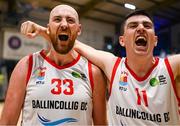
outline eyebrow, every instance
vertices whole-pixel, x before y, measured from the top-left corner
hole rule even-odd
[[[154,26],[152,22],[148,21],[144,21],[140,22],[140,23],[144,24],[152,24],[150,25]],[[138,21],[132,21],[128,23],[127,22],[127,26],[131,24],[139,24],[139,23]]]

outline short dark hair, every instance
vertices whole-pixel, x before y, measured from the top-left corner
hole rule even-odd
[[[133,17],[131,16],[142,15],[147,16],[153,23],[153,19],[151,15],[144,10],[135,10],[131,12],[127,15],[126,16],[122,22],[121,25],[120,34],[123,35],[124,33],[124,26],[128,18]]]

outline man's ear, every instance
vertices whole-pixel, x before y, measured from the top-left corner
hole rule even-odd
[[[79,25],[79,26],[78,30],[79,28],[78,32],[78,36],[82,34],[81,33],[82,28],[80,23]]]
[[[49,24],[47,24],[47,31],[46,31],[49,36],[50,31],[49,26]]]
[[[125,47],[124,38],[124,36],[119,36],[119,42],[122,47]]]
[[[157,46],[158,42],[158,38],[159,37],[155,36],[155,48]]]

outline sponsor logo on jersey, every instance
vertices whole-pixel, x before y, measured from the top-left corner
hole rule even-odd
[[[35,76],[37,77],[36,84],[44,84],[44,79],[45,75],[46,67],[38,67],[34,72]]]
[[[151,78],[149,82],[152,87],[154,87],[158,85],[162,85],[167,84],[167,81],[165,76],[163,75],[159,75],[158,78],[154,77],[155,78]]]
[[[83,79],[81,80],[87,81],[87,78],[85,74],[80,72],[74,71],[72,71],[71,74],[73,77]]]
[[[47,126],[54,125],[52,126],[58,125],[62,125],[66,123],[78,122],[78,120],[74,118],[65,118],[53,121],[50,120],[45,118],[46,117],[41,116],[38,114],[37,113],[38,117],[38,118],[40,122],[42,125]]]
[[[160,84],[161,85],[167,84],[167,81],[165,76],[163,75],[159,75],[161,76],[158,76]]]
[[[128,76],[127,72],[122,72],[120,76],[119,83],[119,85],[124,86],[126,86],[128,84],[127,81],[127,76]]]
[[[127,91],[126,90],[128,89],[124,86],[127,86],[129,84],[127,83],[128,73],[124,71],[122,72],[121,73],[119,81],[119,90]]]
[[[159,85],[159,80],[156,78],[151,78],[149,83],[150,83],[151,86],[154,87],[157,85]]]

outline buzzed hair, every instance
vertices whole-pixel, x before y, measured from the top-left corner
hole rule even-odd
[[[127,20],[128,19],[133,16],[140,15],[142,15],[148,17],[153,23],[153,18],[152,17],[149,13],[144,10],[137,10],[133,11],[131,13],[127,14],[123,21],[122,21],[121,25],[120,34],[123,35],[124,33],[124,27]]]
[[[51,15],[56,8],[60,7],[64,7],[71,8],[71,11],[72,9],[78,21],[79,24],[79,16],[76,10],[75,8],[74,10],[74,8],[70,6],[65,4],[60,4],[62,5],[58,5],[53,8],[50,13],[49,18],[50,20]]]

